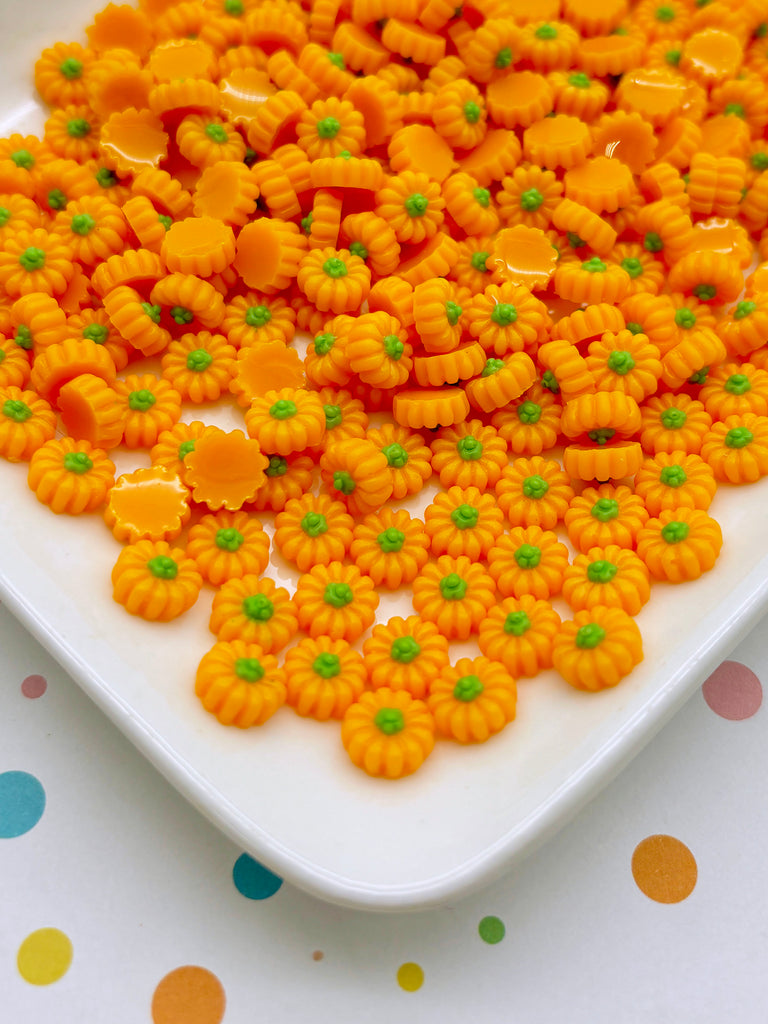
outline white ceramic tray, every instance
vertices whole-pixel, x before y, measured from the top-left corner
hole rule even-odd
[[[340,743],[338,725],[302,720],[285,708],[264,728],[244,732],[223,728],[202,710],[192,690],[196,662],[214,640],[206,628],[212,591],[206,590],[192,611],[172,624],[156,625],[133,619],[112,601],[109,573],[120,547],[97,516],[77,520],[54,516],[27,490],[25,466],[0,463],[0,596],[111,719],[181,793],[246,850],[288,880],[319,897],[350,906],[388,910],[443,904],[499,876],[516,860],[552,834],[630,760],[765,612],[768,593],[768,545],[765,539],[767,481],[744,489],[720,488],[711,511],[723,526],[726,542],[715,570],[695,583],[678,587],[659,585],[637,621],[644,635],[646,661],[615,690],[593,695],[575,692],[551,672],[519,684],[518,720],[490,742],[474,749],[441,742],[417,775],[395,783],[371,780],[352,766]],[[3,31],[5,95],[0,100],[0,133],[41,130],[42,118],[32,98],[31,66],[38,51],[55,40],[80,37],[73,27],[86,25],[90,10],[77,0],[20,5],[0,0],[0,27]],[[380,619],[412,610],[402,599],[382,597]],[[296,576],[274,559],[270,574],[291,586]],[[119,469],[149,462],[143,455],[120,459]]]

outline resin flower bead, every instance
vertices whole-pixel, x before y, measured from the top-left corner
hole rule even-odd
[[[495,582],[481,563],[473,563],[465,555],[455,558],[445,555],[439,557],[435,563],[427,564],[413,582],[413,608],[426,620],[434,623],[449,640],[465,640],[478,629],[480,623],[495,602]]]
[[[366,683],[366,671],[363,658],[343,639],[321,635],[316,638],[306,638],[286,652],[285,665],[288,685],[287,702],[299,715],[323,721],[342,718],[347,710],[362,694]]]
[[[296,276],[297,285],[301,291],[317,309],[323,312],[331,311],[336,314],[357,311],[366,299],[370,290],[371,272],[365,262],[359,257],[346,250],[337,250],[331,247],[311,250],[301,258]]]
[[[46,440],[31,456],[28,474],[28,484],[40,502],[50,507],[53,512],[74,515],[92,511],[103,504],[115,480],[115,466],[104,451],[95,448],[86,441],[77,441],[68,437]]]
[[[425,173],[411,170],[406,170],[389,179],[386,185],[375,194],[375,212],[392,228],[399,243],[418,244],[433,237],[443,222],[445,204],[440,192],[440,186]]]
[[[506,442],[499,435],[496,430],[475,419],[442,429],[431,445],[433,470],[438,473],[441,485],[446,488],[456,485],[462,487],[474,486],[481,490],[494,486],[499,479],[503,468],[508,462]]]
[[[516,455],[538,455],[556,445],[559,436],[562,406],[557,397],[537,382],[520,397],[494,413],[491,423],[506,442],[510,452]]]
[[[381,427],[368,429],[367,438],[386,456],[392,488],[391,498],[396,501],[403,499],[419,492],[432,475],[431,451],[424,443],[421,435],[397,424],[384,422]]]
[[[703,438],[712,426],[712,417],[706,410],[702,403],[685,394],[665,393],[648,398],[641,408],[641,432],[640,439],[643,450],[651,454],[678,451],[696,454],[700,452]]]
[[[243,505],[254,498],[265,477],[268,459],[262,452],[258,442],[249,438],[240,430],[226,432],[215,427],[206,430],[194,443],[194,447],[183,459],[182,477],[187,486],[191,489],[193,500],[205,504],[213,512],[223,508],[231,511],[239,511]]]
[[[486,351],[500,357],[510,352],[523,351],[534,352],[551,321],[545,305],[523,286],[510,283],[488,285],[482,294],[474,296],[468,305],[466,312],[467,327],[471,335],[477,339]]]
[[[395,779],[410,775],[418,769],[433,749],[435,740],[435,723],[424,702],[412,698],[407,691],[382,688],[375,691],[362,693],[358,701],[349,707],[342,721],[342,742],[353,763],[371,776]]]
[[[112,570],[113,598],[130,613],[150,621],[169,621],[184,613],[197,601],[203,580],[193,560],[187,557],[183,550],[172,548],[166,541],[141,540],[123,548]]]
[[[405,584],[410,584],[428,560],[429,542],[422,521],[412,518],[406,510],[395,510],[388,507],[377,513],[371,513],[355,526],[349,552],[351,558],[362,572],[371,578],[375,585],[394,590]]]
[[[569,478],[556,460],[535,456],[530,459],[519,458],[505,467],[496,486],[497,504],[512,526],[525,526],[536,525],[551,531],[564,516],[574,495]]]
[[[320,444],[325,434],[325,413],[322,402],[313,392],[292,388],[285,388],[275,391],[268,391],[265,397],[255,397],[245,415],[246,426],[249,436],[258,441],[263,451],[285,456]]]
[[[223,584],[214,597],[208,627],[218,640],[241,640],[248,643],[256,643],[267,653],[273,653],[285,647],[298,631],[298,611],[289,593],[285,588],[278,587],[271,579],[248,575],[241,578],[233,578]]]
[[[634,479],[635,492],[643,500],[650,515],[655,517],[662,509],[686,507],[707,510],[714,497],[717,487],[713,470],[700,456],[681,452],[666,453],[662,452],[652,458],[646,459]]]
[[[644,335],[634,334],[627,329],[616,333],[608,331],[588,345],[586,360],[587,366],[593,377],[597,390],[619,391],[629,396],[639,403],[656,392],[662,372],[662,365],[659,351]]]
[[[463,743],[484,742],[515,719],[517,692],[515,680],[501,662],[482,657],[462,659],[442,670],[439,676],[430,686],[427,705],[434,718],[438,735]]]
[[[534,677],[539,671],[552,667],[552,646],[561,624],[561,618],[548,601],[538,599],[528,594],[519,598],[509,597],[490,609],[487,616],[480,624],[478,642],[480,649],[486,657],[503,664],[512,677]]]
[[[195,692],[205,709],[216,717],[221,724],[245,728],[264,724],[286,701],[285,671],[278,667],[277,659],[264,651],[260,646],[239,640],[217,642],[201,659],[196,673]]]
[[[679,508],[662,510],[657,518],[652,519],[639,531],[637,539],[637,552],[646,564],[652,576],[656,579],[677,583],[698,578],[714,566],[723,544],[722,532],[718,523],[705,512],[699,509]]]
[[[156,443],[161,432],[170,429],[181,417],[181,396],[168,382],[151,374],[131,375],[122,380],[116,380],[112,385],[118,397],[118,402],[125,408],[125,420],[123,443],[130,448],[150,447]]]
[[[580,552],[585,553],[594,547],[605,547],[611,543],[624,548],[634,548],[638,531],[648,521],[649,515],[642,498],[625,485],[602,484],[598,487],[588,487],[572,499],[563,519],[570,541]]]
[[[400,321],[388,314],[380,311],[360,314],[354,321],[347,338],[346,353],[352,371],[357,374],[364,383],[383,389],[394,388],[404,385],[407,381],[413,364],[412,347],[408,342],[408,336]]]
[[[186,334],[169,344],[161,360],[162,374],[183,398],[196,403],[214,401],[227,391],[235,372],[236,362],[236,349],[227,343],[224,335],[215,335],[204,331],[197,334]]]
[[[275,518],[275,546],[286,559],[295,564],[301,572],[306,572],[316,565],[343,561],[348,553],[353,535],[354,520],[346,511],[344,505],[326,495],[316,495],[309,493],[299,498],[289,500]]]
[[[762,416],[768,415],[768,372],[749,364],[726,363],[711,371],[698,394],[707,411],[714,420],[724,420],[729,416],[751,413]]]
[[[223,510],[217,513],[203,516],[201,520],[190,528],[186,552],[195,562],[203,577],[215,587],[230,579],[263,572],[269,563],[270,541],[260,521],[244,512],[230,512]]]
[[[28,461],[34,452],[46,442],[54,438],[56,430],[56,414],[48,403],[34,391],[25,391],[13,385],[0,387],[0,456],[11,462]]]
[[[647,567],[634,551],[614,545],[609,545],[604,548],[591,548],[587,554],[579,554],[565,570],[561,595],[575,611],[601,606],[621,608],[630,615],[637,615],[650,596],[650,581]]]
[[[361,438],[365,437],[369,422],[364,403],[353,397],[348,390],[336,390],[330,387],[323,387],[317,392],[324,409],[326,422],[326,433],[323,441],[326,446],[334,441],[352,438]]]
[[[514,527],[509,533],[501,536],[488,554],[488,568],[500,593],[506,597],[513,596],[517,598],[529,594],[538,599],[545,600],[560,593],[565,570],[568,564],[568,549],[553,532],[542,530],[539,526]]]
[[[387,687],[394,690],[407,690],[414,698],[423,698],[427,693],[430,683],[449,662],[449,644],[436,625],[414,615],[406,618],[393,617],[387,623],[374,626],[371,635],[363,642],[363,654],[371,688]]]
[[[718,480],[735,484],[754,482],[768,473],[768,417],[747,413],[740,415],[728,416],[724,421],[713,423],[709,432],[704,435],[701,448],[701,457],[709,464]]]
[[[332,562],[328,566],[316,565],[299,579],[294,600],[298,609],[299,625],[312,637],[327,636],[333,639],[343,639],[353,643],[373,622],[380,599],[369,576],[364,576],[356,566],[347,566],[339,562]]]
[[[553,666],[570,685],[578,689],[596,691],[615,686],[643,659],[642,638],[635,621],[620,608],[596,607],[576,613],[574,620],[564,620],[553,646]]]
[[[305,455],[293,455],[288,458],[277,455],[270,455],[264,471],[264,479],[249,503],[249,507],[256,511],[267,509],[278,512],[284,509],[289,500],[301,498],[312,486],[314,463],[310,457]]]
[[[485,558],[504,528],[504,514],[492,494],[482,492],[474,487],[467,488],[451,487],[445,492],[438,492],[431,504],[426,507],[424,515],[426,533],[432,553],[437,556],[446,554],[455,557],[465,555],[473,561],[479,561]]]
[[[353,515],[360,516],[375,511],[391,497],[393,483],[387,458],[372,441],[367,438],[342,440],[328,446],[320,460],[320,469],[323,482],[331,496],[342,501]]]

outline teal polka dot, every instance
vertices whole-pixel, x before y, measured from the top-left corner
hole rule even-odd
[[[243,896],[253,900],[264,900],[273,896],[281,887],[283,883],[282,879],[247,854],[243,854],[236,861],[233,870],[233,880],[236,887]]]
[[[505,925],[497,916],[486,916],[480,922],[478,926],[478,931],[480,936],[483,941],[489,944],[496,944],[502,941],[505,936]]]
[[[0,838],[14,838],[22,835],[29,831],[38,823],[45,809],[46,798],[44,788],[35,776],[22,771],[9,771],[0,774]]]

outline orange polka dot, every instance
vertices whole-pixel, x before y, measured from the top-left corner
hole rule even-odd
[[[226,999],[224,990],[218,978],[205,968],[194,966],[182,966],[167,974],[156,987],[152,1001],[152,1019],[155,1024],[220,1024],[224,1015]]]
[[[697,879],[697,866],[695,858],[687,846],[679,840],[669,835],[658,834],[647,837],[638,844],[634,851],[632,859],[632,871],[635,882],[644,894],[655,901],[663,903],[675,903],[687,898],[694,889]]]

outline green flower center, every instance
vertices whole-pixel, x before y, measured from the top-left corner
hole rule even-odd
[[[83,66],[81,61],[71,57],[64,60],[59,67],[59,71],[66,79],[70,80],[79,79],[82,75]]]
[[[533,500],[539,500],[545,496],[549,489],[549,484],[544,478],[537,474],[525,477],[522,488],[524,496]]]
[[[83,475],[93,468],[93,462],[85,452],[67,452],[64,457],[63,463],[65,470],[79,475]]]
[[[467,582],[455,573],[451,573],[441,579],[439,585],[442,597],[447,601],[457,601],[463,599],[468,588]]]
[[[654,253],[662,251],[664,247],[664,244],[659,234],[655,232],[649,232],[644,236],[643,245],[646,251]]]
[[[505,47],[497,52],[494,63],[496,68],[502,70],[508,68],[512,61],[512,52],[510,47]]]
[[[285,475],[287,472],[288,466],[287,461],[283,456],[273,455],[269,459],[269,464],[265,470],[265,474],[270,477],[275,477]]]
[[[577,631],[575,640],[577,648],[584,649],[592,649],[598,646],[604,639],[606,635],[606,631],[596,623],[590,623],[583,626]]]
[[[627,322],[626,328],[631,334],[636,335],[640,334],[645,333],[643,327],[640,323],[634,322]]]
[[[581,269],[589,273],[604,273],[607,269],[607,264],[598,257],[596,256],[587,261],[581,263]]]
[[[740,449],[749,445],[753,439],[753,434],[747,427],[737,427],[729,430],[725,436],[725,445],[730,448]]]
[[[742,119],[746,119],[746,112],[744,106],[738,103],[730,103],[725,106],[724,114],[727,116],[736,116]]]
[[[691,375],[688,379],[688,383],[699,385],[705,384],[709,371],[709,367],[705,366]]]
[[[394,361],[399,361],[403,354],[404,350],[403,342],[395,335],[387,335],[383,340],[382,345],[387,357]]]
[[[228,135],[226,130],[222,125],[215,123],[210,123],[205,128],[205,135],[214,143],[222,145],[228,141]]]
[[[478,460],[482,457],[483,451],[483,446],[481,441],[475,437],[471,435],[462,438],[456,443],[457,451],[461,459],[465,461],[473,461]]]
[[[402,468],[407,464],[409,457],[407,452],[400,444],[395,442],[383,448],[382,451],[386,458],[389,466],[393,468]]]
[[[306,235],[310,234],[313,222],[313,213],[311,212],[301,219],[300,224],[302,230]]]
[[[401,531],[393,527],[389,527],[377,536],[377,542],[380,549],[383,553],[395,553],[400,552],[405,542],[406,538],[405,534]]]
[[[328,652],[322,652],[313,662],[313,671],[323,679],[329,679],[339,675],[341,671],[341,663],[338,655]]]
[[[235,675],[240,679],[246,682],[253,683],[257,682],[263,678],[265,671],[258,659],[252,658],[238,658],[235,663]]]
[[[140,304],[143,311],[155,324],[159,324],[161,318],[162,310],[160,306],[144,302]]]
[[[405,199],[404,206],[409,217],[414,218],[423,216],[427,210],[429,202],[427,198],[422,193],[414,193]]]
[[[205,372],[214,360],[212,356],[206,349],[197,349],[190,352],[187,356],[186,363],[187,369],[193,372]]]
[[[695,286],[692,290],[693,294],[702,301],[710,301],[716,297],[717,293],[717,288],[713,285],[703,283]]]
[[[729,377],[724,386],[724,390],[735,395],[743,395],[751,390],[751,385],[749,377],[743,374],[734,374]]]
[[[323,263],[322,269],[327,276],[333,279],[338,279],[347,276],[348,270],[346,265],[343,259],[336,257],[331,257]]]
[[[490,191],[484,188],[477,187],[472,190],[473,199],[483,208],[488,208],[490,204]]]
[[[500,326],[505,327],[517,322],[518,317],[517,309],[514,305],[506,303],[497,303],[491,312],[490,319]]]
[[[329,61],[341,70],[346,70],[346,66],[344,58],[342,54],[338,52],[329,52],[327,55]]]
[[[11,161],[18,167],[27,170],[31,170],[35,164],[35,160],[31,153],[25,149],[21,149],[10,154]]]
[[[481,373],[481,377],[488,377],[498,372],[504,368],[504,364],[503,360],[495,358],[488,358]]]
[[[764,152],[756,152],[750,158],[750,162],[753,168],[758,171],[761,172],[768,170],[768,153]]]
[[[92,323],[85,327],[82,332],[82,337],[87,340],[90,340],[97,344],[104,344],[108,337],[109,332],[107,326],[96,323]]]
[[[606,584],[612,581],[618,572],[618,567],[612,562],[605,560],[597,560],[589,564],[587,571],[587,576],[590,582],[595,583]]]
[[[61,189],[54,189],[49,192],[47,198],[48,204],[51,209],[59,211],[64,209],[68,202],[67,197]]]
[[[76,118],[67,122],[66,129],[68,135],[73,138],[84,138],[90,134],[91,130],[91,125],[87,120],[80,118]]]
[[[514,558],[520,569],[527,570],[536,568],[540,563],[542,554],[541,549],[537,546],[525,543],[518,548],[514,554]]]
[[[177,452],[178,458],[182,462],[189,453],[195,450],[195,439],[190,439],[179,445]]]
[[[128,403],[130,409],[135,412],[147,412],[156,402],[156,397],[149,389],[139,389],[130,393]]]
[[[616,432],[613,428],[599,428],[588,432],[587,437],[598,445],[603,445],[613,438]]]
[[[323,598],[324,602],[337,609],[343,608],[350,604],[354,599],[354,595],[350,586],[345,583],[334,582],[328,584],[325,588]]]
[[[451,512],[451,519],[457,529],[462,530],[472,529],[476,526],[479,519],[479,510],[475,507],[468,504],[461,504]]]
[[[274,615],[274,605],[272,601],[264,595],[260,594],[247,596],[242,603],[242,610],[245,616],[249,619],[256,622],[266,622]]]
[[[409,664],[417,658],[421,652],[421,647],[415,639],[409,636],[396,638],[393,642],[390,651],[390,656],[392,660],[405,664]]]
[[[446,317],[450,326],[456,326],[463,312],[462,307],[453,301],[448,301],[445,306]]]
[[[269,410],[269,415],[274,419],[282,421],[291,418],[297,414],[298,410],[296,404],[292,401],[288,399],[280,399],[272,405]]]
[[[575,233],[568,231],[566,235],[569,245],[574,249],[582,248],[586,246],[587,242]]]
[[[6,207],[0,206],[0,228],[5,227],[11,217],[11,211]]]
[[[356,485],[354,480],[349,472],[345,470],[334,471],[333,480],[333,488],[346,496],[350,495],[354,492]]]
[[[758,306],[752,301],[746,300],[738,303],[733,314],[735,320],[740,320],[754,313]],[[766,154],[766,158],[768,161],[768,154]]]
[[[571,74],[568,79],[568,83],[575,88],[584,89],[590,88],[591,84],[590,78],[584,72],[576,72],[578,73]]]
[[[333,347],[336,340],[336,336],[329,334],[324,334],[317,336],[314,340],[314,346],[316,354],[320,356],[327,355]]]
[[[17,329],[14,339],[17,345],[21,348],[27,351],[31,350],[33,347],[33,340],[32,333],[26,325],[20,325]]]
[[[30,245],[19,257],[18,261],[25,271],[29,273],[40,270],[45,266],[46,254],[44,250]]]
[[[245,9],[242,0],[225,0],[223,7],[225,13],[230,16],[235,17],[239,17],[243,15]]]
[[[665,52],[664,57],[665,61],[670,65],[676,67],[678,66],[682,55],[682,50],[676,48]]]
[[[542,377],[541,381],[542,387],[543,387],[553,393],[558,393],[560,389],[559,384],[554,374],[551,370],[546,370]]]
[[[405,727],[405,721],[404,716],[401,710],[394,708],[382,708],[377,713],[374,719],[374,724],[380,731],[386,735],[394,735],[402,731]]]
[[[157,218],[159,222],[164,228],[166,232],[169,230],[173,223],[173,219],[169,216],[160,214]]]
[[[668,6],[661,6],[655,10],[655,17],[658,22],[669,23],[675,19],[675,12],[673,8]]]
[[[555,26],[548,24],[543,24],[536,29],[534,33],[535,37],[538,39],[547,41],[556,39],[558,35],[558,32]]]
[[[505,619],[503,628],[505,633],[515,636],[520,637],[531,628],[531,622],[529,617],[525,611],[517,611],[508,614]]]
[[[469,124],[476,124],[480,119],[482,111],[480,106],[475,101],[468,101],[464,106],[463,111],[465,119]]]
[[[687,414],[681,409],[674,407],[663,410],[660,417],[661,422],[665,429],[670,430],[677,430],[683,427],[687,419]]]
[[[681,465],[670,465],[662,468],[659,478],[662,484],[676,489],[686,483],[687,479],[687,475]]]
[[[626,257],[621,261],[620,266],[629,274],[630,278],[635,279],[643,274],[643,265],[639,258],[635,257]]]
[[[517,407],[517,415],[520,422],[527,425],[533,425],[540,421],[542,413],[542,407],[537,403],[530,400],[526,400]]]
[[[232,527],[219,529],[216,534],[215,541],[217,548],[235,553],[245,541],[245,537],[236,529]]]
[[[29,419],[33,414],[32,409],[23,401],[16,399],[8,399],[3,404],[2,409],[2,413],[4,417],[18,423],[22,423]]]
[[[310,511],[305,514],[301,521],[301,528],[310,538],[315,538],[327,532],[328,526],[326,518],[323,514],[314,511]]]
[[[544,196],[537,188],[531,188],[521,193],[519,204],[521,208],[527,212],[534,212],[540,208],[544,201]]]
[[[166,580],[171,580],[175,579],[178,573],[178,565],[172,558],[166,555],[160,555],[148,560],[147,567],[150,573],[156,578]]]
[[[590,511],[591,516],[601,522],[605,523],[617,518],[619,514],[619,504],[615,499],[607,498],[600,498],[595,502]]]
[[[117,183],[118,180],[115,174],[108,168],[102,167],[95,173],[95,178],[100,187],[106,189],[114,187]]]
[[[470,259],[470,264],[473,269],[481,273],[488,273],[487,262],[490,253],[486,251],[479,251],[474,253],[473,253]]]
[[[343,415],[340,405],[324,404],[324,411],[325,415],[326,429],[331,430],[338,428],[343,423]]]
[[[366,261],[369,254],[367,249],[361,241],[354,241],[350,244],[349,249],[350,253],[360,258],[361,260]]]
[[[613,350],[607,361],[608,368],[615,373],[621,376],[625,375],[635,368],[635,362],[630,352],[623,350]]]
[[[341,123],[331,115],[317,122],[316,128],[318,136],[323,139],[334,139],[341,129]]]
[[[191,324],[194,319],[194,315],[193,311],[185,307],[177,306],[173,306],[170,311],[170,315],[175,322],[179,326]]]
[[[689,524],[679,521],[671,521],[664,526],[661,531],[661,535],[665,542],[672,544],[678,543],[686,540],[689,534]]]
[[[453,694],[454,698],[459,701],[468,703],[475,699],[483,692],[484,688],[482,683],[477,675],[471,674],[458,679],[454,687]]]

